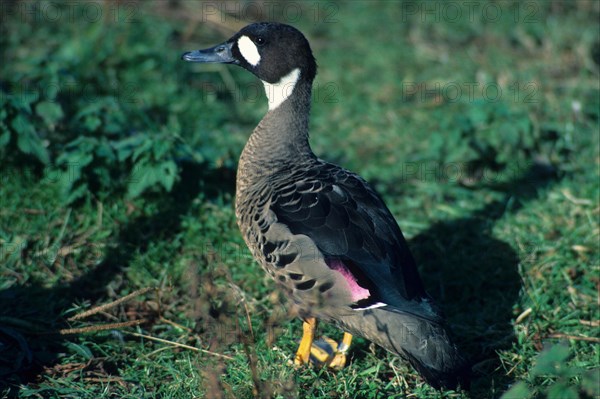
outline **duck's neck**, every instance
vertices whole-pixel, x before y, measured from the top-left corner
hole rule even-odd
[[[309,121],[312,81],[306,80],[301,77],[294,84],[289,83],[283,86],[265,84],[265,88],[269,102],[269,110],[255,129],[248,141],[241,155],[238,170],[238,184],[243,183],[239,178],[245,175],[269,173],[279,170],[289,168],[290,163],[296,163],[315,158],[309,144]],[[283,94],[285,99],[280,98]]]

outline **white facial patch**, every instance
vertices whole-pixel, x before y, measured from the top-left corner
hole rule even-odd
[[[241,36],[238,40],[237,44],[241,54],[247,62],[253,66],[257,66],[260,61],[260,55],[256,46],[249,37],[245,36]]]
[[[296,68],[286,75],[278,82],[273,84],[263,81],[268,101],[269,110],[274,110],[291,95],[300,76],[300,69]]]

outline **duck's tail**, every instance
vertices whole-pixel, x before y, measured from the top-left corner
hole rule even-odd
[[[397,354],[409,361],[412,366],[423,376],[427,383],[436,388],[454,389],[459,385],[464,389],[468,389],[470,373],[470,368],[450,338],[449,332],[442,319],[433,319],[421,317],[386,306],[381,308],[364,309],[355,317],[349,317],[342,324],[352,332],[364,337],[393,353]]]

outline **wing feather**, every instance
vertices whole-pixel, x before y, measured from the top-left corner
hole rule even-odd
[[[276,216],[277,220],[285,224],[293,234],[302,234],[309,237],[326,258],[337,259],[347,262],[357,268],[361,278],[369,280],[360,282],[366,286],[375,287],[376,294],[372,301],[380,301],[403,310],[407,301],[427,298],[414,261],[404,237],[393,216],[380,197],[364,180],[357,175],[332,164],[317,160],[315,164],[307,166],[304,171],[296,171],[292,179],[294,188],[287,186],[274,191],[270,208]]]

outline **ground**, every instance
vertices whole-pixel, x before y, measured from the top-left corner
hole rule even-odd
[[[458,2],[252,2],[205,3],[194,1],[118,2],[83,1],[72,3],[13,1],[2,3],[0,98],[0,393],[9,398],[401,398],[588,398],[600,396],[599,223],[600,3],[596,1]],[[241,147],[267,108],[262,86],[253,76],[234,66],[191,65],[178,59],[184,51],[216,45],[253,20],[275,20],[299,27],[309,39],[319,66],[313,98],[311,142],[317,155],[361,174],[381,193],[410,243],[427,289],[445,311],[459,346],[474,365],[471,391],[439,392],[428,386],[404,361],[358,338],[350,350],[348,367],[340,371],[291,366],[302,325],[246,249],[237,228],[233,208],[235,170]],[[324,324],[320,332],[339,339],[342,333]]]

